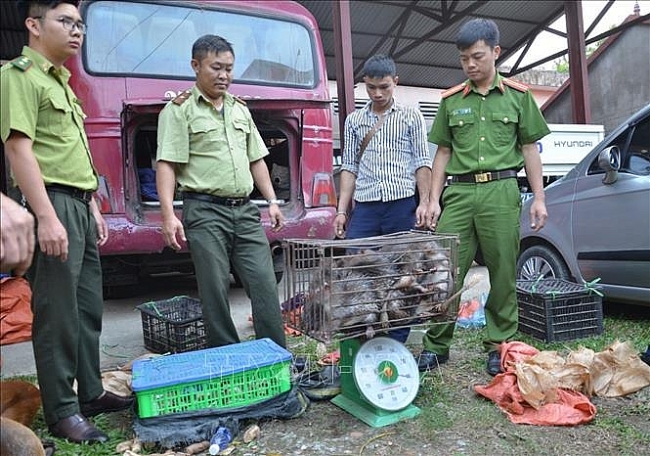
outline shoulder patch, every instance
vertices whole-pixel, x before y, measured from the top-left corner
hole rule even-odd
[[[448,89],[441,94],[441,98],[446,98],[450,96],[459,92],[465,88],[466,84],[467,83],[462,83],[457,85],[453,87]]]
[[[21,71],[25,71],[29,69],[32,65],[33,64],[32,60],[25,56],[21,56],[17,58],[10,62],[13,66],[21,70]]]
[[[171,100],[174,104],[181,105],[191,96],[191,89],[187,89],[187,90],[181,92],[175,97]]]
[[[505,78],[502,79],[502,80],[504,84],[519,91],[524,92],[528,91],[529,87],[526,85],[517,81],[511,79]]]
[[[232,95],[233,99],[237,102],[245,106],[247,105],[246,101],[234,95]]]

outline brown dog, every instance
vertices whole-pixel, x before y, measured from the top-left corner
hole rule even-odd
[[[0,441],[0,456],[46,456],[42,442],[29,427],[32,423],[41,405],[40,393],[37,387],[27,381],[0,381],[0,433],[3,437]],[[52,454],[52,451],[47,454]]]

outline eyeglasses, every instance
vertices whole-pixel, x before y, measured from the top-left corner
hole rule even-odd
[[[87,26],[84,22],[80,21],[76,22],[70,18],[66,17],[58,17],[60,18],[52,19],[62,24],[64,30],[69,31],[73,31],[76,27],[81,34],[87,34]],[[34,16],[33,19],[47,19],[46,17],[42,16]]]

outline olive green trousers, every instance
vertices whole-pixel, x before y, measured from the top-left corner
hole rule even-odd
[[[516,178],[510,178],[491,182],[475,184],[454,183],[445,189],[442,197],[443,211],[438,224],[437,232],[459,235],[457,290],[461,288],[475,256],[478,247],[480,247],[489,274],[490,292],[485,306],[486,326],[486,337],[482,344],[487,351],[495,349],[497,345],[512,338],[518,329],[518,309],[516,295],[516,262],[519,249],[521,198]],[[433,323],[423,338],[423,348],[437,354],[446,355],[452,342],[455,323]]]
[[[37,245],[32,266],[28,274],[32,292],[32,305],[33,315],[32,338],[37,375],[41,394],[45,421],[49,425],[79,412],[79,401],[88,402],[98,397],[103,391],[100,368],[99,340],[102,327],[103,298],[102,293],[102,275],[97,243],[97,226],[88,204],[64,193],[48,192],[58,218],[66,229],[69,243],[67,261],[43,254]],[[73,383],[76,378],[78,385],[76,395],[73,389]]]
[[[258,338],[268,337],[282,347],[286,347],[286,341],[280,307],[276,280],[268,241],[261,224],[259,207],[252,203],[234,207],[188,199],[184,199],[183,221],[197,280],[209,346],[216,347],[240,342],[236,328],[231,316],[228,297],[230,284],[230,264],[239,278],[251,303],[255,333]]]

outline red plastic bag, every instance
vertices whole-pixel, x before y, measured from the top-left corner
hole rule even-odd
[[[0,345],[4,345],[32,340],[31,339],[33,315],[31,309],[31,300],[32,294],[28,281],[21,277],[10,277],[4,278],[0,281]]]

